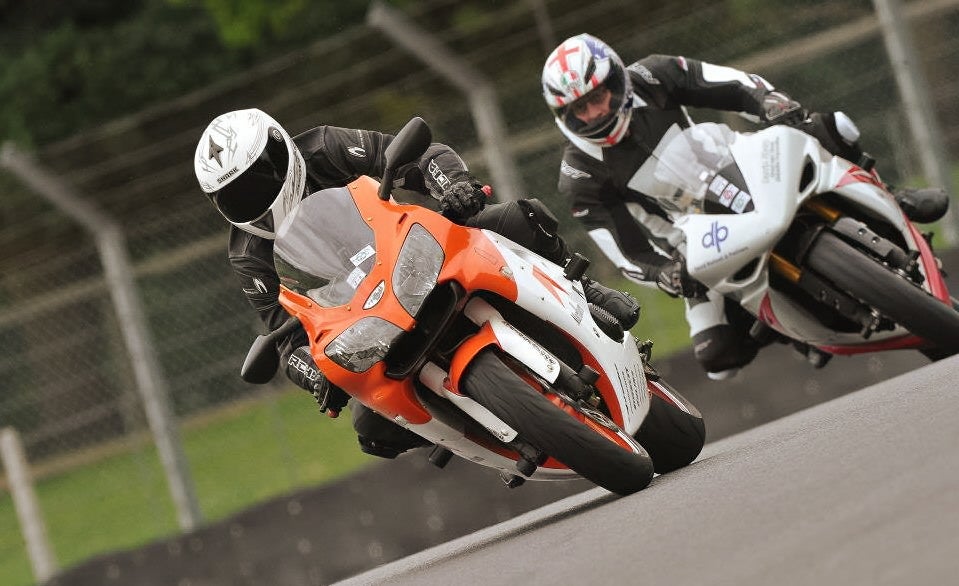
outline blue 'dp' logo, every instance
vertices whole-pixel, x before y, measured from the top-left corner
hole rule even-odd
[[[725,241],[728,237],[729,233],[728,227],[719,225],[717,221],[712,222],[710,231],[704,234],[702,238],[702,244],[706,249],[713,247],[717,248],[717,252],[721,252],[721,243]]]

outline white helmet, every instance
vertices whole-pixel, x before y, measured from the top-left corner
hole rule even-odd
[[[615,51],[602,41],[589,34],[580,34],[564,41],[548,56],[542,72],[542,82],[544,98],[562,129],[571,135],[602,147],[616,145],[625,135],[632,112],[632,90],[630,80],[623,63]],[[587,123],[580,120],[573,114],[572,104],[601,85],[611,91],[609,116]]]
[[[247,109],[226,113],[214,119],[204,131],[197,146],[195,157],[195,172],[201,188],[221,214],[232,224],[245,231],[267,239],[275,239],[275,229],[303,197],[305,174],[304,160],[287,132],[270,116],[258,109]]]

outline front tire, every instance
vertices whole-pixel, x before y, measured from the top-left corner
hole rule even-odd
[[[931,343],[941,357],[950,356],[959,352],[959,312],[865,254],[832,233],[822,232],[805,259],[807,266],[856,298],[875,309],[915,335]]]
[[[522,439],[560,462],[583,477],[604,488],[620,495],[627,495],[645,488],[652,479],[654,472],[652,460],[644,450],[639,453],[630,451],[602,435],[560,408],[526,382],[516,373],[490,348],[478,354],[461,382],[464,392],[517,431]]]

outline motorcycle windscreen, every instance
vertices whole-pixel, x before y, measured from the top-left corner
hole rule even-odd
[[[316,192],[305,198],[285,219],[277,230],[274,246],[274,262],[281,284],[298,293],[308,296],[323,307],[333,307],[346,304],[352,300],[358,286],[362,283],[374,266],[376,254],[374,233],[363,219],[348,188],[334,188]]]
[[[684,129],[674,124],[660,141],[654,151],[628,183],[628,187],[653,198],[675,219],[680,215],[705,211],[715,213],[740,213],[751,210],[752,202],[729,147],[735,139],[735,133],[724,124],[703,123]]]

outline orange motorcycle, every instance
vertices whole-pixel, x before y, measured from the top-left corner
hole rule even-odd
[[[588,262],[580,256],[563,268],[491,231],[457,225],[428,208],[397,203],[389,195],[395,169],[420,157],[431,140],[430,128],[420,118],[413,118],[387,148],[387,169],[381,184],[365,176],[345,187],[326,190],[320,197],[306,197],[277,230],[274,253],[281,284],[280,302],[292,318],[280,329],[255,340],[240,375],[247,381],[264,382],[275,374],[279,362],[273,340],[301,324],[309,336],[312,357],[329,380],[364,405],[435,444],[429,460],[441,467],[454,455],[498,470],[509,487],[527,480],[557,480],[583,477],[613,492],[625,495],[645,488],[654,475],[686,466],[700,454],[706,433],[701,414],[648,365],[650,342],[639,344],[630,333],[611,325],[586,301],[580,280]]]

